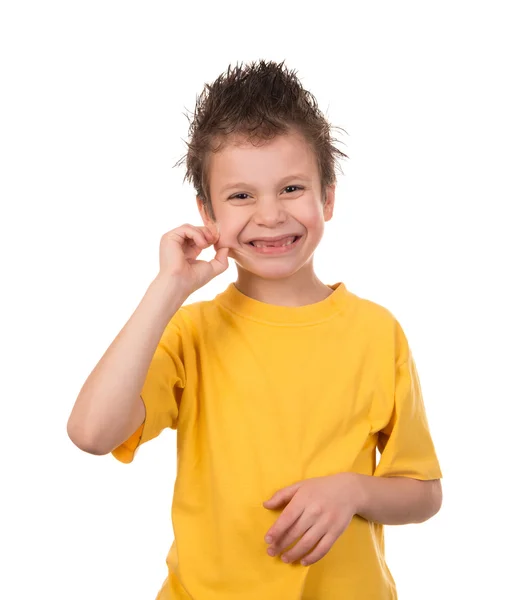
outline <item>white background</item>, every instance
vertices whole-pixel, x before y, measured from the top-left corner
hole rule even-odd
[[[440,513],[424,524],[387,528],[387,557],[402,600],[510,597],[511,499],[508,495],[511,403],[511,225],[513,142],[511,63],[513,46],[506,2],[211,2],[177,3],[92,0],[85,2],[2,2],[0,13],[1,366],[2,370],[0,458],[2,478],[0,597],[7,599],[47,598],[153,600],[166,575],[165,557],[172,541],[170,511],[175,471],[175,431],[168,430],[140,449],[133,464],[123,465],[111,456],[96,457],[78,450],[67,437],[66,422],[83,382],[136,307],[157,271],[160,235],[183,222],[199,223],[192,188],[182,183],[185,167],[172,168],[185,152],[188,124],[184,112],[191,109],[205,82],[212,82],[231,63],[260,59],[285,60],[315,96],[331,123],[348,131],[339,147],[349,155],[339,179],[336,214],[317,253],[318,275],[326,282],[344,281],[350,291],[388,307],[403,325],[416,358],[432,432],[444,475],[444,504]],[[190,300],[213,298],[234,278],[234,265]]]

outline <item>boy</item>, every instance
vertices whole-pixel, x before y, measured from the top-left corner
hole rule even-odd
[[[85,382],[69,418],[68,433],[78,447],[95,454],[111,454],[121,462],[130,463],[140,445],[156,437],[166,426],[177,430],[178,463],[172,511],[175,539],[167,556],[168,575],[157,599],[318,600],[390,600],[397,597],[394,581],[384,561],[383,525],[422,522],[436,514],[441,505],[440,469],[428,427],[419,381],[409,344],[399,323],[388,310],[347,290],[344,284],[324,285],[314,274],[313,255],[333,211],[335,191],[334,158],[346,156],[334,148],[327,124],[314,99],[282,64],[261,62],[229,69],[199,96],[188,143],[186,176],[194,183],[203,226],[183,225],[163,235],[160,246],[160,270],[137,309]],[[213,300],[183,305],[189,295],[228,268],[227,256],[235,260],[239,278]],[[210,263],[197,259],[203,249],[213,245],[217,253]],[[382,454],[376,466],[376,448]]]

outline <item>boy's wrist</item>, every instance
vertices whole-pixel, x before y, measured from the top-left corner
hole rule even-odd
[[[365,484],[365,480],[367,476],[358,473],[348,472],[344,474],[348,476],[351,483],[350,487],[351,491],[351,503],[353,512],[355,515],[366,511],[367,509],[369,497],[368,490]]]
[[[190,293],[179,277],[159,274],[153,279],[150,286],[166,296],[171,300],[175,299],[180,302],[180,306],[187,299]]]
[[[153,296],[169,318],[173,316],[187,299],[189,294],[185,288],[179,280],[168,277],[163,277],[159,274],[151,283],[146,293]]]

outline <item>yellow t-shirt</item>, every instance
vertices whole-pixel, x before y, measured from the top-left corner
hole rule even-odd
[[[348,471],[377,476],[404,476],[424,480],[442,477],[427,421],[419,380],[409,345],[400,324],[386,308],[349,292],[340,282],[328,298],[308,306],[288,307],[265,304],[244,295],[232,284],[214,299],[182,306],[169,322],[154,355],[141,394],[146,407],[146,419],[139,429],[111,454],[123,463],[131,463],[138,446],[156,437],[166,427],[177,429],[177,471],[172,508],[174,541],[167,557],[168,575],[158,595],[158,600],[391,600],[397,598],[395,585],[384,558],[383,526],[356,516],[325,557],[312,565],[288,564],[268,555],[264,536],[283,510],[268,510],[261,504],[277,490],[300,480]],[[376,448],[382,454],[376,466]]]

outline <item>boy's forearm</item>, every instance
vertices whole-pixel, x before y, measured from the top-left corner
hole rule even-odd
[[[404,477],[377,477],[353,473],[355,493],[356,514],[370,521],[388,525],[395,525],[424,522],[433,516],[439,511],[442,501],[442,493],[440,480],[423,481]]]
[[[112,446],[118,438],[124,436],[134,404],[139,398],[150,363],[167,324],[186,299],[177,281],[157,277],[150,285],[141,301],[130,318],[106,351],[85,382],[80,391],[68,421],[68,434],[75,444],[91,452]]]

